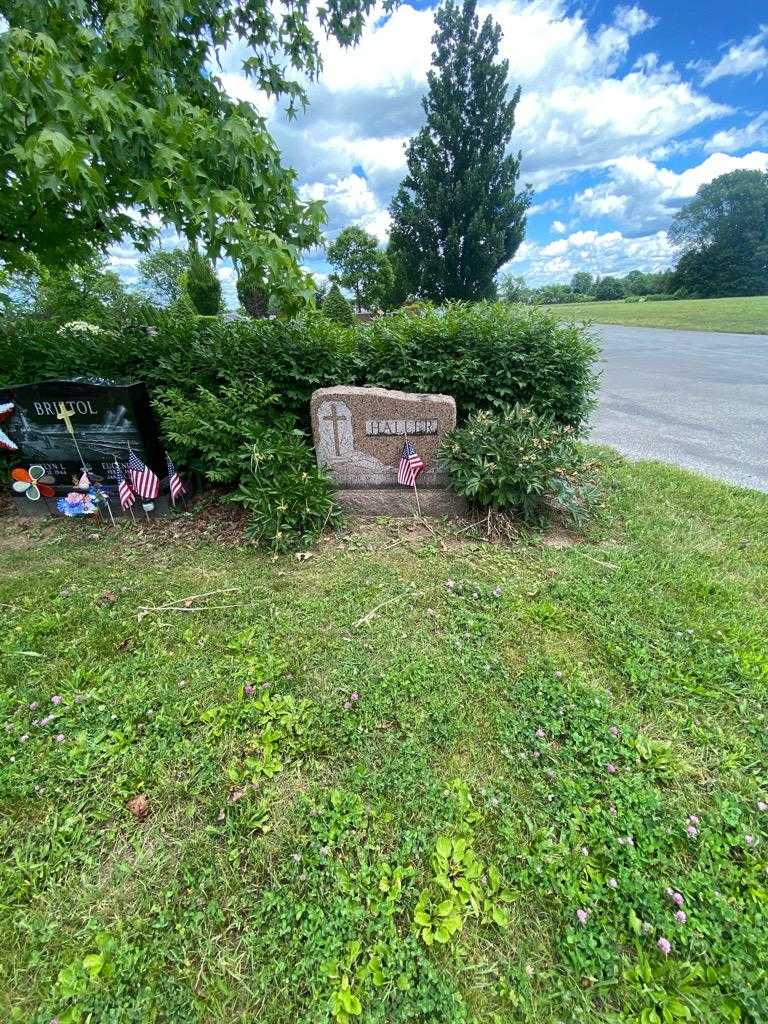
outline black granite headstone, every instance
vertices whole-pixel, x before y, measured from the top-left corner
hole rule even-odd
[[[54,481],[52,485],[58,495],[66,494],[82,476],[84,467],[94,479],[101,480],[109,493],[114,494],[116,483],[116,459],[123,465],[132,451],[162,479],[167,475],[164,451],[145,385],[141,383],[122,384],[84,380],[51,381],[0,389],[0,404],[13,403],[12,415],[3,422],[3,430],[19,450],[10,454],[13,466],[28,470],[30,465],[41,465]]]

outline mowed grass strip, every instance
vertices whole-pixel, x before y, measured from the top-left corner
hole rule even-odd
[[[768,296],[678,300],[671,301],[627,303],[622,300],[555,305],[547,307],[561,319],[590,320],[600,323],[699,331],[710,331],[731,333],[768,334]]]
[[[0,525],[0,673],[1,1019],[30,1022],[341,1022],[629,1021],[662,1010],[704,1020],[768,1020],[766,899],[768,610],[767,498],[654,464],[631,465],[606,454],[606,505],[585,536],[523,534],[514,546],[496,547],[433,524],[434,533],[386,523],[327,541],[306,561],[270,558],[253,550],[66,523],[25,528],[10,518]],[[211,611],[139,612],[192,594],[238,588],[194,602],[237,606]],[[140,792],[149,799],[149,815],[140,822],[125,805]]]

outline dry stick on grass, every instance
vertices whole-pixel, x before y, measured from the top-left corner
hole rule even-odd
[[[366,624],[371,621],[375,614],[384,607],[408,597],[414,597],[422,596],[425,591],[414,591],[410,590],[390,598],[376,606],[353,624],[352,628],[358,628],[362,625]]]
[[[186,603],[206,597],[224,593],[228,593],[240,591],[241,587],[232,587],[230,588],[224,588],[208,592],[191,595],[177,599],[171,603],[159,606],[140,606],[139,610],[146,611],[155,611],[171,609],[175,608]]]
[[[620,567],[612,563],[598,559],[590,555],[583,551],[578,552],[585,558],[601,566],[614,570],[618,570]]]

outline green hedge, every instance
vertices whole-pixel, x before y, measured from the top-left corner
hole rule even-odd
[[[565,425],[581,428],[592,405],[597,383],[594,365],[598,352],[589,332],[584,326],[559,323],[550,311],[500,302],[471,304],[454,304],[442,309],[426,310],[415,316],[404,313],[378,319],[361,328],[357,356],[365,383],[404,390],[451,394],[456,400],[460,422],[479,411],[496,410],[518,403]]]
[[[562,424],[581,427],[590,409],[596,385],[594,366],[597,350],[586,327],[558,322],[550,311],[504,303],[453,304],[445,308],[397,313],[360,326],[344,327],[313,311],[291,320],[228,319],[164,312],[137,301],[101,322],[102,332],[58,332],[59,324],[30,317],[13,317],[0,324],[0,383],[10,384],[47,378],[90,375],[144,379],[153,390],[172,387],[192,395],[199,385],[214,391],[223,384],[258,377],[304,427],[308,426],[309,397],[315,388],[335,384],[367,384],[404,390],[449,394],[455,397],[461,422],[477,411],[500,409],[518,402]],[[149,336],[139,328],[150,323],[158,333]]]

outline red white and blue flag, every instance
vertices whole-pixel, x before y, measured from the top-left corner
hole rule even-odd
[[[146,500],[153,500],[159,496],[160,482],[158,476],[131,450],[126,464],[128,480],[132,489],[139,498]]]
[[[397,478],[397,482],[402,485],[409,486],[413,486],[418,476],[424,469],[425,465],[413,447],[407,439],[404,444],[400,459]]]
[[[186,490],[180,477],[170,457],[166,453],[166,458],[168,474],[168,479],[169,491],[172,503],[175,505],[178,497],[186,493]]]
[[[136,496],[131,489],[127,481],[119,464],[116,464],[116,476],[118,488],[118,495],[121,507],[123,511],[127,511],[136,501]]]

